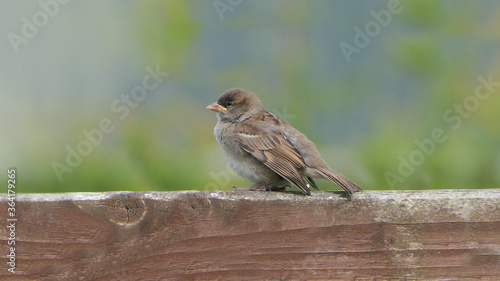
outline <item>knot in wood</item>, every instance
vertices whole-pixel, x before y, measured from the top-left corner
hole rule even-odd
[[[127,195],[128,196],[123,196],[114,200],[114,204],[112,212],[110,214],[110,220],[118,224],[125,225],[132,225],[137,223],[144,217],[145,213],[145,204],[142,198],[134,198],[133,196]]]

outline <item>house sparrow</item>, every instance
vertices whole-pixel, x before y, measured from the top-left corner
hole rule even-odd
[[[347,193],[352,194],[363,189],[339,173],[331,169],[322,158],[315,146],[307,137],[289,124],[264,108],[262,103],[255,93],[239,88],[226,90],[217,101],[206,107],[211,110],[217,112],[218,121],[214,130],[215,137],[224,150],[229,165],[247,181],[253,183],[251,187],[241,188],[234,187],[238,190],[283,190],[288,186],[293,185],[299,188],[305,195],[310,195],[310,186],[319,190],[313,178],[323,178],[334,182],[344,189]]]

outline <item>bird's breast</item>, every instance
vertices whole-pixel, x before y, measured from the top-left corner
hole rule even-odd
[[[263,183],[272,182],[279,180],[279,176],[256,158],[242,148],[238,140],[238,136],[234,129],[234,125],[230,123],[229,124],[218,122],[215,128],[214,133],[218,142],[224,150],[227,162],[233,170],[245,179],[246,181],[254,183]]]

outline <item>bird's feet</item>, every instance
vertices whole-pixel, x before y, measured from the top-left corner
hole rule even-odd
[[[261,184],[255,184],[253,185],[248,187],[244,187],[240,188],[235,186],[233,188],[237,191],[285,191],[287,186],[265,186]]]

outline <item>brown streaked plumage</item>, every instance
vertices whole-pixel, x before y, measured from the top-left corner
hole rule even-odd
[[[350,194],[363,190],[360,187],[339,173],[331,169],[322,158],[315,146],[306,136],[286,122],[264,108],[259,98],[252,92],[243,89],[233,88],[224,92],[217,102],[210,104],[207,108],[217,112],[218,121],[214,131],[217,140],[225,152],[228,162],[234,170],[248,181],[255,184],[246,188],[236,188],[242,190],[284,190],[286,186],[293,185],[299,188],[305,195],[310,195],[310,186],[319,190],[313,178],[323,178],[334,182]]]

